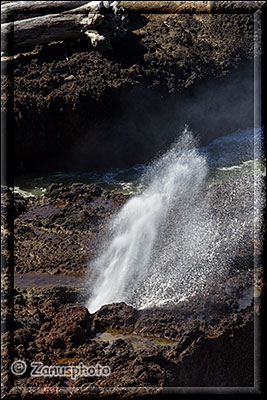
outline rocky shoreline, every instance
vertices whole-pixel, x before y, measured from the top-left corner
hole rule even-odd
[[[16,386],[39,386],[82,387],[88,390],[91,386],[136,387],[142,386],[171,387],[204,387],[208,386],[219,387],[231,386],[244,387],[253,386],[254,344],[254,308],[252,304],[237,313],[222,303],[214,303],[213,307],[217,308],[215,316],[212,307],[209,315],[207,306],[205,314],[191,313],[192,304],[185,304],[169,310],[160,309],[144,311],[138,311],[123,303],[104,307],[92,316],[83,305],[62,303],[55,298],[27,294],[17,291],[15,295],[15,312],[14,353],[15,359],[22,359],[29,365],[32,360],[38,360],[47,365],[57,365],[63,360],[68,365],[77,365],[80,361],[87,365],[109,365],[112,371],[110,377],[82,378],[74,380],[63,378],[48,379],[31,377],[27,374],[15,380]],[[242,364],[242,371],[237,367]],[[222,309],[218,311],[220,304]]]
[[[34,359],[46,365],[77,365],[81,362],[85,365],[109,365],[112,373],[106,377],[80,377],[74,380],[66,377],[31,377],[29,371],[22,376],[14,376],[14,390],[20,390],[27,397],[41,387],[58,388],[69,393],[77,389],[81,393],[94,393],[95,387],[99,388],[100,395],[106,396],[105,387],[112,387],[117,390],[128,387],[144,389],[143,395],[147,394],[146,388],[150,387],[154,394],[168,387],[254,387],[254,346],[255,324],[259,324],[261,301],[260,270],[254,271],[253,258],[241,257],[230,275],[209,283],[202,294],[173,306],[143,310],[138,310],[124,303],[120,303],[104,306],[94,314],[90,314],[84,305],[89,296],[88,279],[84,279],[84,286],[58,286],[9,289],[4,297],[7,307],[6,321],[14,315],[13,330],[14,337],[13,358],[25,361],[28,366]],[[82,277],[85,273],[88,260],[95,255],[95,244],[100,238],[108,221],[126,201],[128,196],[105,191],[95,185],[73,184],[69,187],[53,183],[41,197],[25,199],[15,193],[13,206],[12,193],[6,188],[2,193],[2,205],[9,215],[13,211],[15,239],[14,254],[15,274],[49,272],[53,276],[73,274]],[[12,279],[12,263],[7,262],[3,277],[4,288]],[[7,329],[3,336],[6,347],[11,348],[10,327],[7,323]],[[13,227],[7,226],[3,242],[8,247],[9,230]],[[10,370],[4,374],[4,381],[10,380]],[[131,396],[131,390],[125,390],[124,396]]]
[[[2,310],[3,390],[10,399],[17,395],[27,399],[45,395],[57,398],[66,398],[76,395],[99,397],[139,398],[174,391],[177,386],[178,393],[192,393],[191,388],[219,390],[234,388],[237,393],[259,393],[259,377],[254,374],[254,356],[258,354],[259,332],[266,294],[266,270],[261,267],[254,269],[254,261],[262,258],[262,242],[248,243],[236,256],[229,274],[215,279],[207,284],[201,295],[168,307],[138,310],[124,303],[109,304],[91,315],[85,307],[94,277],[89,264],[96,255],[107,232],[108,222],[119,210],[130,196],[110,192],[97,186],[77,183],[68,186],[53,183],[42,196],[25,198],[5,187],[1,190],[2,246]],[[170,144],[187,122],[203,144],[241,127],[254,126],[254,62],[261,53],[259,31],[254,30],[254,13],[231,12],[229,2],[220,2],[227,3],[227,13],[195,13],[171,14],[127,9],[129,20],[126,37],[112,40],[112,51],[99,51],[83,40],[69,40],[38,46],[32,51],[16,54],[13,61],[4,60],[2,112],[8,126],[14,127],[14,140],[10,133],[7,142],[14,155],[8,162],[9,176],[31,171],[91,171],[96,168],[123,167],[150,160]],[[31,361],[38,361],[46,365],[108,365],[112,371],[109,376],[78,377],[31,377],[30,366]],[[12,360],[24,360],[28,370],[22,375],[11,374]],[[227,199],[228,188],[226,184],[214,189],[211,196]],[[48,280],[46,285],[29,284],[28,275]],[[241,199],[233,199],[232,211],[243,206]],[[61,278],[63,283],[55,285],[56,277]],[[213,207],[219,218],[221,209]],[[19,286],[20,278],[26,284]]]
[[[126,36],[112,40],[112,52],[102,52],[94,48],[85,40],[68,40],[40,46],[33,51],[16,54],[11,70],[3,68],[3,93],[2,110],[5,118],[9,106],[14,112],[14,137],[15,151],[13,163],[15,174],[35,170],[46,171],[50,169],[77,170],[90,170],[101,167],[120,167],[149,160],[169,145],[186,122],[205,143],[218,135],[244,127],[253,126],[253,105],[254,57],[260,56],[260,31],[254,31],[254,13],[200,14],[189,13],[175,14],[139,12],[126,8],[129,19]],[[241,97],[235,94],[242,93]]]
[[[15,230],[15,243],[14,248],[16,269],[16,273],[41,272],[71,274],[79,276],[85,273],[88,263],[96,254],[97,248],[104,233],[107,219],[127,200],[128,196],[104,191],[99,187],[93,185],[73,184],[69,187],[58,184],[52,184],[40,198],[23,199],[16,193],[15,202],[24,206],[24,213],[16,219]]]

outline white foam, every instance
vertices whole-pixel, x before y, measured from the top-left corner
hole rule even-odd
[[[141,182],[143,191],[129,200],[110,224],[109,232],[100,255],[91,265],[97,277],[93,287],[93,294],[86,305],[90,312],[96,312],[102,305],[123,301],[140,309],[184,301],[205,288],[207,282],[226,275],[233,266],[233,261],[237,251],[252,243],[254,230],[255,195],[253,175],[244,176],[236,183],[229,183],[224,196],[210,188],[207,192],[199,190],[204,187],[208,174],[207,154],[197,149],[192,135],[186,128],[182,136],[166,154],[149,167]],[[224,149],[225,141],[221,139],[216,142],[216,146],[222,143]],[[241,167],[231,165],[225,168],[237,169]],[[246,152],[251,152],[246,142]],[[242,135],[238,134],[237,139],[241,141]],[[253,151],[253,141],[249,142]],[[220,153],[220,149],[216,147],[216,152]],[[244,160],[248,164],[254,161]],[[224,167],[221,163],[219,169]]]
[[[181,201],[187,201],[193,194],[206,177],[207,167],[205,157],[199,155],[192,143],[192,137],[186,129],[182,138],[176,143],[174,147],[149,169],[145,177],[149,182],[146,189],[140,194],[130,199],[111,223],[111,229],[114,233],[106,249],[100,257],[95,261],[94,266],[99,272],[99,278],[95,285],[94,293],[88,304],[89,312],[94,312],[104,304],[121,301],[130,296],[129,286],[133,287],[147,275],[147,269],[160,228],[164,223],[177,195]]]

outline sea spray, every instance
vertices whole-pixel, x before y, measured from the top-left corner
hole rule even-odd
[[[168,152],[150,166],[143,179],[145,187],[142,193],[130,199],[124,206],[119,213],[111,222],[111,229],[114,233],[106,250],[94,263],[94,268],[99,272],[99,276],[94,286],[93,294],[88,303],[88,307],[91,313],[97,310],[104,304],[130,300],[136,293],[137,287],[147,275],[156,240],[177,198],[182,203],[193,197],[207,175],[207,165],[205,157],[198,154],[193,137],[186,127],[182,136],[172,147]]]
[[[259,176],[258,172],[232,176],[232,167],[236,163],[245,163],[253,157],[254,148],[253,135],[260,135],[260,129],[234,133],[229,136],[218,139],[206,148],[197,148],[192,135],[186,127],[182,137],[176,141],[170,150],[152,164],[144,175],[142,181],[142,192],[131,198],[112,220],[109,227],[110,234],[106,240],[102,253],[92,264],[98,278],[93,283],[93,293],[87,304],[90,312],[94,312],[105,304],[122,301],[140,309],[150,307],[177,303],[211,287],[219,280],[223,280],[240,268],[253,268],[253,254],[255,234],[255,222],[260,215],[261,195],[259,190],[254,189]],[[224,175],[220,181],[214,173],[215,169]],[[222,166],[227,166],[226,170],[221,171]]]

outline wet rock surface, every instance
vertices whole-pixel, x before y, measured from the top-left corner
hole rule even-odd
[[[76,389],[80,392],[93,392],[97,387],[105,397],[105,387],[155,388],[172,387],[253,387],[254,371],[254,321],[258,319],[261,312],[260,294],[262,293],[261,270],[254,271],[253,258],[248,258],[242,265],[238,259],[227,277],[218,277],[207,285],[202,295],[194,296],[183,302],[167,307],[138,310],[124,303],[106,305],[94,314],[90,314],[84,305],[89,296],[87,280],[83,286],[62,286],[18,288],[12,291],[13,303],[8,300],[13,264],[7,263],[3,272],[4,294],[3,308],[6,321],[14,314],[14,323],[6,326],[3,336],[4,345],[9,349],[14,341],[12,360],[24,360],[28,367],[23,376],[12,376],[14,387],[37,389],[41,387],[60,388],[68,391]],[[83,274],[88,260],[93,253],[92,244],[104,234],[106,223],[126,201],[127,196],[109,193],[94,185],[74,184],[68,187],[53,183],[41,197],[25,199],[4,188],[2,195],[3,210],[13,217],[15,236],[15,272],[49,272],[53,274]],[[32,361],[37,361],[49,366],[60,365],[76,366],[82,363],[87,366],[101,365],[110,367],[111,372],[109,376],[52,377],[34,377],[30,375]],[[8,238],[12,225],[4,212],[3,223],[10,228],[3,231],[3,237]],[[62,266],[65,255],[71,254],[72,260],[69,269]],[[11,382],[8,369],[4,374],[4,382]],[[126,390],[123,395],[131,397],[131,390]],[[81,246],[88,250],[80,255]],[[223,184],[221,190],[228,190]]]
[[[111,374],[106,377],[80,377],[74,380],[60,377],[48,378],[30,377],[28,373],[22,377],[17,377],[14,382],[18,386],[53,386],[90,388],[95,385],[100,386],[188,386],[192,387],[207,386],[221,387],[226,386],[253,386],[254,344],[254,312],[252,303],[238,313],[230,308],[211,313],[203,302],[201,318],[191,311],[194,300],[171,309],[161,309],[138,311],[122,303],[102,307],[97,313],[90,315],[85,307],[77,303],[69,304],[36,293],[17,290],[15,300],[14,341],[15,339],[14,355],[15,359],[23,359],[28,365],[33,359],[47,365],[77,365],[82,362],[86,365],[108,365],[111,369]],[[242,363],[242,371],[237,367]],[[197,300],[200,307],[202,300]]]
[[[90,259],[94,257],[106,231],[106,223],[127,200],[127,196],[109,193],[94,185],[73,184],[69,187],[52,184],[42,197],[25,199],[3,187],[2,194],[2,238],[3,268],[2,272],[3,348],[3,383],[7,391],[17,389],[25,399],[32,397],[24,388],[29,388],[40,396],[40,388],[55,388],[55,394],[64,398],[71,393],[91,393],[105,396],[107,386],[111,394],[134,398],[143,394],[160,392],[163,387],[254,387],[254,325],[262,311],[260,300],[266,285],[261,269],[254,275],[252,252],[254,246],[249,242],[246,254],[238,255],[236,267],[226,279],[222,277],[208,285],[204,294],[167,308],[139,310],[123,303],[107,305],[91,315],[84,305],[88,295],[88,287],[63,286],[40,288],[13,288],[13,274],[35,273],[65,274],[83,277]],[[254,15],[241,13],[184,15],[129,13],[129,27],[125,38],[112,42],[113,52],[101,52],[91,48],[86,41],[70,41],[45,45],[15,58],[11,75],[4,72],[2,108],[5,114],[14,93],[15,141],[15,170],[19,175],[24,171],[55,169],[71,170],[126,165],[149,158],[164,147],[166,138],[172,141],[179,127],[190,120],[197,132],[208,136],[208,129],[227,132],[253,125],[253,104],[245,100],[253,97],[254,23]],[[72,377],[32,377],[29,370],[31,361],[38,361],[46,365],[108,365],[111,370],[110,376]],[[11,361],[20,359],[27,363],[27,371],[22,376],[13,376],[10,371]],[[227,194],[227,186],[222,186],[221,198]],[[205,93],[205,101],[197,95],[198,91]],[[218,94],[218,86],[229,89]],[[191,107],[192,101],[196,101],[197,109]],[[225,103],[229,105],[230,112],[224,110]],[[236,103],[241,112],[234,112]],[[233,99],[233,87],[237,97]]]
[[[14,226],[15,240],[14,246],[15,268],[16,273],[41,272],[56,274],[60,273],[78,275],[84,274],[89,260],[94,256],[105,230],[105,225],[110,216],[115,213],[129,196],[107,192],[94,185],[75,184],[68,187],[58,184],[52,184],[40,198],[30,198],[19,216],[15,220]],[[15,210],[19,208],[24,199],[16,193],[14,200]]]

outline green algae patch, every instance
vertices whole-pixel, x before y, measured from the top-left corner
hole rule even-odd
[[[105,332],[106,333],[108,333],[114,336],[123,334],[127,334],[126,333],[124,330],[120,329],[111,328],[107,328]]]
[[[164,345],[173,344],[174,342],[174,341],[169,339],[158,337],[145,337],[146,339],[157,342]]]

